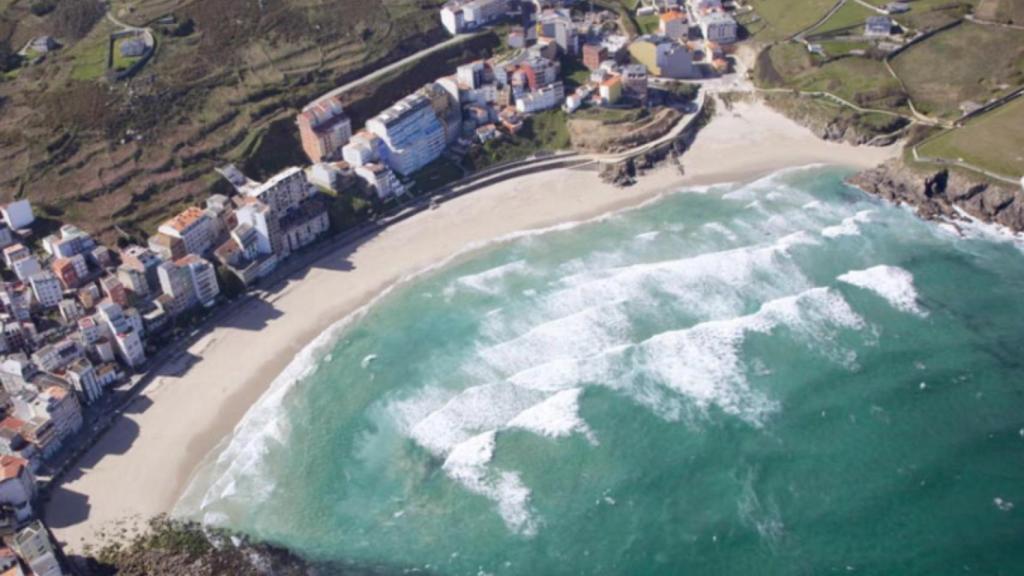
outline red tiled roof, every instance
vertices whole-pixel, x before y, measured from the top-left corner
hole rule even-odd
[[[0,480],[7,480],[18,477],[24,469],[27,464],[26,460],[17,456],[11,455],[4,455],[0,457]]]

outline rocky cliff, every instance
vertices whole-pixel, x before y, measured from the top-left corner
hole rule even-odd
[[[927,219],[945,218],[955,220],[964,218],[959,210],[982,221],[1001,225],[1015,232],[1024,232],[1024,192],[1018,187],[988,182],[944,169],[925,173],[910,169],[901,160],[892,160],[884,164],[851,177],[850,183],[866,191],[898,204],[905,204],[915,207],[920,216]]]

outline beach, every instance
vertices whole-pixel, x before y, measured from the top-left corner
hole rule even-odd
[[[267,298],[252,299],[218,323],[157,377],[53,493],[44,517],[57,536],[73,553],[124,523],[171,511],[199,463],[222,442],[295,355],[327,328],[366,304],[392,284],[455,255],[520,231],[585,220],[635,205],[680,187],[751,180],[784,168],[819,163],[866,169],[898,154],[898,148],[861,148],[822,141],[805,129],[758,103],[738,103],[728,110],[723,106],[682,159],[685,176],[671,162],[644,175],[636,185],[621,189],[601,182],[595,170],[561,169],[509,180],[445,202],[435,210],[427,210],[354,244],[341,245],[314,265],[268,291]]]

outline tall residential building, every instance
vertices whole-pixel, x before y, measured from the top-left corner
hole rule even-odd
[[[339,159],[342,147],[348,142],[352,135],[351,121],[344,111],[340,96],[329,96],[318,99],[304,108],[297,118],[303,149],[313,163]]]
[[[104,302],[98,306],[100,317],[106,325],[116,344],[118,355],[125,364],[133,368],[138,367],[145,363],[146,357],[141,335],[132,321],[125,313],[121,306],[112,302]]]
[[[36,300],[42,308],[51,308],[57,306],[63,298],[63,289],[60,282],[55,275],[48,271],[40,271],[30,277],[29,281]]]
[[[261,185],[246,192],[246,196],[257,199],[267,205],[274,212],[279,215],[283,214],[299,205],[310,193],[308,181],[304,170],[298,167],[291,167],[278,173]]]
[[[191,287],[194,293],[194,301],[208,308],[214,305],[220,290],[214,266],[208,261],[195,255],[189,255],[175,263],[178,267],[183,268],[187,271]]]
[[[215,240],[216,226],[212,217],[203,210],[193,206],[186,209],[173,218],[165,222],[159,227],[158,232],[173,238],[178,238],[183,242],[186,253],[202,255],[211,249]]]
[[[190,272],[184,267],[178,266],[176,261],[162,263],[158,270],[161,288],[163,295],[170,298],[168,313],[172,315],[177,315],[192,308],[196,304],[195,293]]]
[[[142,274],[148,287],[147,293],[151,293],[157,291],[159,287],[159,280],[157,274],[157,269],[162,262],[161,257],[151,250],[140,246],[130,246],[121,252],[122,268],[136,271]],[[135,286],[134,282],[125,282],[123,278],[122,281],[132,289],[137,292],[142,291],[140,286],[138,291],[131,287]]]
[[[419,93],[414,93],[404,98],[388,109],[366,122],[367,128],[383,140],[387,149],[387,156],[385,160],[389,167],[401,175],[409,175],[439,157],[446,147],[446,132],[434,111],[430,99]]]

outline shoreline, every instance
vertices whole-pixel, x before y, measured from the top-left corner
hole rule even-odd
[[[50,501],[45,505],[45,518],[57,537],[73,552],[81,552],[83,543],[98,544],[104,529],[127,527],[124,523],[171,511],[203,462],[229,438],[248,412],[293,361],[328,329],[357,314],[396,284],[522,232],[585,221],[644,203],[667,192],[686,187],[753,180],[786,168],[815,164],[831,164],[866,169],[898,154],[898,148],[862,148],[821,141],[809,131],[757,102],[743,102],[719,111],[682,158],[685,176],[670,161],[644,175],[632,187],[620,188],[601,182],[596,171],[563,168],[504,181],[446,201],[438,209],[425,211],[384,229],[369,238],[340,245],[308,267],[281,280],[265,298],[252,298],[215,323],[211,330],[165,366],[129,408],[79,462],[60,485],[53,488]]]

